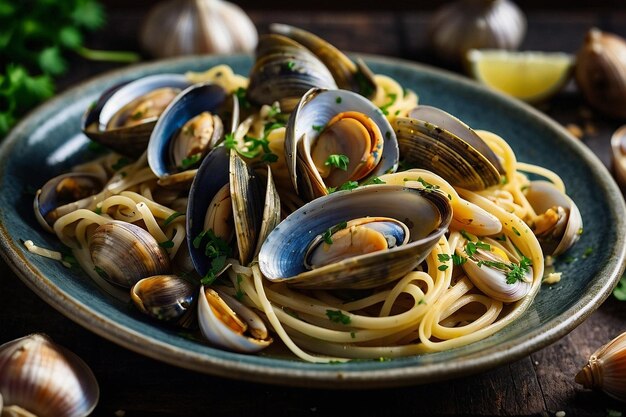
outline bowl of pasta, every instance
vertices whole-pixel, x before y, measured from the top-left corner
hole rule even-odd
[[[478,372],[519,359],[558,340],[586,319],[610,294],[623,270],[625,229],[623,197],[605,167],[590,151],[555,122],[529,106],[487,89],[468,79],[426,66],[388,57],[350,54],[347,68],[358,77],[352,84],[325,70],[305,78],[309,57],[298,51],[287,63],[266,58],[264,67],[249,55],[207,56],[163,60],[111,72],[73,88],[35,110],[7,138],[0,149],[1,191],[0,234],[4,258],[31,290],[68,317],[101,336],[131,350],[174,365],[219,376],[273,384],[317,387],[370,388],[420,384]],[[114,97],[128,103],[146,94],[133,83],[166,78],[173,74],[178,87],[153,120],[145,101],[121,116],[110,108]],[[102,121],[108,117],[127,119],[114,127]],[[143,145],[124,145],[141,136]],[[36,197],[22,191],[26,189],[38,189]],[[208,118],[187,122],[208,112]]]

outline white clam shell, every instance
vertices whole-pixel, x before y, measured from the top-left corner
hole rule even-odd
[[[528,200],[535,211],[539,214],[543,213],[550,208],[554,206],[560,206],[569,211],[566,228],[558,244],[556,242],[553,251],[545,250],[548,249],[543,242],[542,247],[544,250],[544,255],[558,256],[566,251],[578,241],[583,227],[583,222],[581,214],[578,208],[572,199],[564,193],[559,190],[553,183],[546,181],[532,181],[525,193]]]
[[[518,301],[524,297],[530,292],[533,272],[531,266],[526,274],[527,281],[518,281],[508,285],[506,276],[502,271],[485,265],[480,266],[473,260],[468,258],[466,262],[463,264],[463,268],[467,275],[474,285],[487,295],[497,300],[507,303]],[[462,255],[459,250],[458,254]]]
[[[33,334],[6,343],[0,347],[0,411],[4,402],[5,409],[14,406],[22,408],[41,417],[83,417],[89,415],[95,407],[99,398],[99,387],[94,375],[87,365],[75,354],[51,341],[45,334]]]
[[[220,291],[216,291],[221,299],[227,304],[235,315],[242,321],[246,323],[252,332],[249,331],[244,334],[238,333],[224,323],[222,319],[216,315],[215,310],[210,306],[205,293],[205,287],[201,285],[198,301],[198,320],[200,327],[202,333],[207,340],[216,345],[229,350],[245,353],[252,353],[257,352],[267,347],[272,343],[272,339],[267,334],[267,330],[261,318],[249,308],[239,302],[235,299]],[[249,336],[248,333],[253,333],[261,337]]]
[[[602,390],[608,395],[621,401],[626,401],[626,379],[624,373],[626,366],[626,331],[601,347],[591,355],[587,363],[576,376],[575,380],[586,388]]]

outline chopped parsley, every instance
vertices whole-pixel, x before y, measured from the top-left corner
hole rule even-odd
[[[521,236],[520,232],[514,227],[512,227],[512,231],[518,236]]]
[[[447,270],[448,269],[448,265],[442,264],[444,265],[440,265],[438,268],[438,270],[443,271]]]
[[[322,234],[322,238],[324,239],[325,243],[329,244],[329,245],[333,243],[332,236],[334,234],[338,231],[346,228],[347,227],[347,223],[348,222],[344,221],[336,225],[329,228]]]
[[[168,241],[160,242],[159,241],[159,246],[160,246],[167,249],[170,248],[174,247],[174,242],[171,240],[166,240]]]
[[[165,227],[167,226],[177,218],[184,215],[183,213],[177,212],[172,213],[167,219],[165,219],[163,226]]]
[[[102,208],[101,206],[97,206],[94,210],[94,214],[95,213],[99,215],[103,214],[102,213]]]
[[[351,190],[356,188],[359,186],[358,182],[354,181],[350,181],[343,183],[341,186],[337,187],[327,187],[327,190],[329,194],[334,193],[332,192],[338,191]]]
[[[351,320],[350,317],[344,314],[339,310],[326,310],[326,314],[327,316],[332,322],[339,323],[346,325],[350,324]]]
[[[328,156],[328,157],[324,164],[324,165],[329,166],[335,167],[344,171],[347,171],[348,166],[349,162],[349,158],[345,155],[341,154],[332,154]]]
[[[295,61],[290,60],[285,63],[285,66],[287,70],[292,71],[294,68],[296,64]]]
[[[504,271],[506,271],[506,280],[507,284],[513,284],[519,281],[523,281],[525,275],[529,270],[529,268],[532,264],[531,260],[523,255],[519,264],[512,263],[508,264],[503,262],[482,260],[476,264],[480,267],[484,265]]]
[[[336,96],[336,100],[335,100],[337,104],[340,104],[342,102],[342,98],[338,96],[337,98]]]
[[[389,113],[388,109],[393,105],[394,105],[397,99],[397,94],[390,93],[385,96],[390,100],[380,107],[380,109],[384,115],[389,115]]]
[[[239,87],[234,93],[237,98],[239,102],[240,107],[244,109],[249,109],[251,108],[251,104],[247,98],[247,91],[244,87]]]
[[[324,125],[312,125],[312,129],[318,132],[322,132],[325,127]]]
[[[451,258],[449,254],[438,254],[438,260],[441,262],[448,262]]]
[[[202,157],[202,153],[197,153],[184,158],[181,162],[180,170],[186,170],[195,165],[199,162]]]
[[[425,190],[429,192],[434,191],[439,189],[440,187],[437,185],[432,184],[426,181],[421,177],[420,177],[416,180],[420,183],[421,183]]]
[[[587,247],[583,253],[582,256],[583,259],[585,259],[590,256],[593,252],[593,248],[591,247]]]
[[[454,254],[453,253],[452,258],[453,264],[458,266],[464,264],[466,261],[467,263],[467,258],[460,255]]]
[[[204,285],[209,285],[213,283],[217,277],[217,274],[225,267],[226,259],[231,253],[231,249],[227,242],[215,235],[214,231],[210,229],[207,230],[202,232],[194,239],[192,243],[195,249],[199,249],[204,246],[203,252],[210,260],[210,265],[206,274],[202,277],[201,282]]]
[[[387,183],[378,177],[373,177],[368,179],[361,184],[361,186],[371,185],[380,184],[385,184]]]

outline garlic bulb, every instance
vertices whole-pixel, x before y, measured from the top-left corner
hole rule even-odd
[[[623,125],[614,132],[611,138],[612,159],[611,157],[613,174],[617,182],[622,188],[626,190],[626,125]]]
[[[255,48],[258,40],[258,34],[254,24],[246,13],[238,6],[232,3],[221,0],[165,0],[155,6],[148,14],[142,26],[140,36],[140,42],[143,48],[154,56],[159,58],[193,54],[250,52]]]
[[[578,86],[581,92],[590,105],[606,115],[617,118],[626,118],[626,40],[614,34],[606,33],[594,28],[587,33],[584,43],[577,54],[574,75]]]
[[[467,51],[471,49],[504,49],[513,50],[518,48],[526,33],[526,17],[516,4],[508,0],[456,0],[455,2],[444,5],[437,11],[429,24],[429,40],[434,51],[440,58],[451,63],[463,63]]]
[[[584,387],[590,389],[597,389],[601,390],[610,396],[621,401],[626,401],[626,331],[599,349],[590,356],[588,363],[575,377],[575,381]]]
[[[33,414],[39,417],[83,417],[89,415],[95,407],[99,398],[99,386],[91,370],[77,355],[52,342],[48,336],[41,334],[33,334],[6,343],[0,346],[0,407],[4,406],[1,411],[3,415],[14,415],[25,416]]]

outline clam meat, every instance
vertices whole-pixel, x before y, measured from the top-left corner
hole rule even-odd
[[[447,230],[452,217],[452,212],[449,199],[440,192],[420,190],[388,185],[373,185],[348,191],[339,191],[307,203],[284,219],[269,235],[261,248],[258,259],[261,271],[266,278],[273,282],[285,282],[294,287],[322,289],[350,288],[354,289],[373,288],[398,279],[415,268],[422,261]]]

